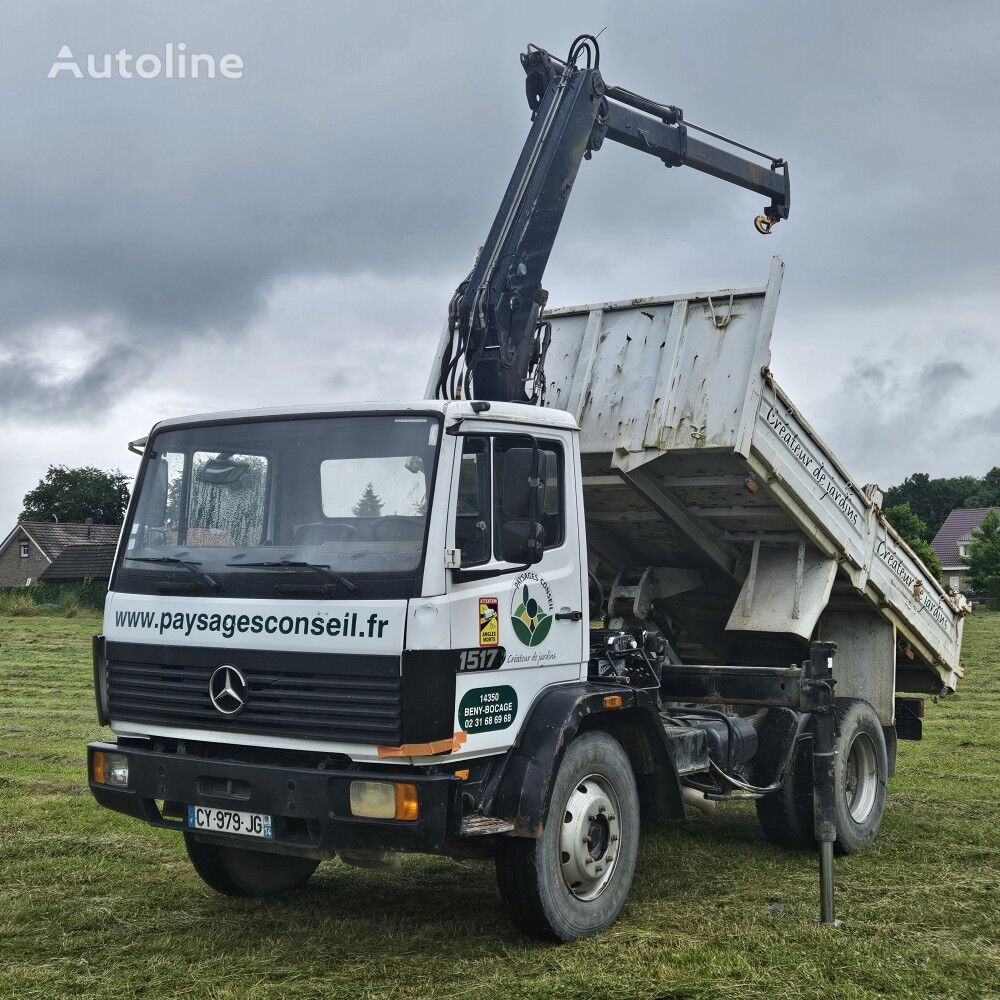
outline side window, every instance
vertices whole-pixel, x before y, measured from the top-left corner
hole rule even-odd
[[[184,476],[186,459],[182,452],[161,452],[153,454],[145,470],[138,508],[132,526],[126,549],[130,551],[151,548],[172,547],[181,543],[179,537],[185,480]]]
[[[466,567],[489,562],[491,554],[491,536],[490,438],[470,437],[464,439],[459,478],[455,530],[455,543],[462,553],[462,566]]]
[[[563,449],[558,443],[549,441],[538,441],[538,447],[545,457],[545,472],[543,502],[537,516],[545,530],[545,548],[550,549],[560,546],[565,538],[564,498],[563,487]],[[531,440],[511,434],[495,437],[494,450],[494,462],[497,487],[495,501],[497,533],[500,529],[502,505],[503,457],[508,449],[531,447]],[[499,536],[496,547],[499,552]]]
[[[185,456],[181,453],[172,452],[162,455],[163,467],[157,466],[163,486],[162,502],[163,506],[154,512],[146,512],[153,537],[147,540],[146,545],[165,546],[174,546],[179,544],[180,517],[183,497]],[[155,525],[160,530],[152,530]]]

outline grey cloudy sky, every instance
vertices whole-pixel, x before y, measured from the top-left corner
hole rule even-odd
[[[315,2],[98,0],[0,0],[0,532],[17,516],[21,498],[51,463],[136,469],[124,443],[166,415],[255,405],[419,396],[451,293],[485,235],[529,124],[518,55],[531,40],[562,54],[575,33],[600,28],[605,79],[684,108],[689,117],[789,158],[792,174],[792,218],[766,240],[751,229],[761,199],[608,143],[581,171],[547,275],[552,305],[764,282],[774,252],[788,265],[772,348],[776,375],[859,480],[891,484],[912,471],[981,474],[1000,461],[1000,360],[995,316],[1000,315],[1000,120],[1000,9],[993,3],[623,3]],[[76,53],[161,52],[167,41],[186,43],[189,51],[243,56],[241,80],[45,79],[62,44]]]

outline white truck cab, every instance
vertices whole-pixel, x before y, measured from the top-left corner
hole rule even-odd
[[[589,652],[585,626],[586,562],[581,549],[581,481],[576,423],[565,413],[517,404],[476,404],[431,401],[409,405],[367,404],[361,407],[227,413],[166,421],[154,427],[106,609],[105,641],[113,646],[252,651],[278,668],[281,658],[369,657],[380,663],[405,653],[448,656],[448,712],[407,718],[389,694],[357,692],[341,710],[307,711],[293,722],[274,698],[213,699],[184,716],[169,701],[179,692],[117,671],[109,681],[109,718],[121,736],[168,736],[344,754],[353,761],[430,761],[447,745],[454,761],[508,749],[541,688],[585,677]],[[545,470],[535,497],[544,536],[536,561],[525,558],[532,451]],[[413,700],[428,691],[409,691],[405,680],[400,690]]]

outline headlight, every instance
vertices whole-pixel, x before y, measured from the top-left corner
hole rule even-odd
[[[350,806],[352,814],[359,817],[380,819],[415,820],[419,817],[419,805],[416,786],[412,784],[357,780],[350,783]]]
[[[118,787],[127,787],[129,775],[129,766],[127,757],[123,754],[100,751],[94,751],[92,758],[92,771],[94,783]]]

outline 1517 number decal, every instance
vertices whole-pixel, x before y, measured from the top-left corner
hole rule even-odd
[[[501,647],[473,648],[456,651],[458,655],[457,672],[462,673],[486,671],[499,669],[505,660],[505,650]]]

